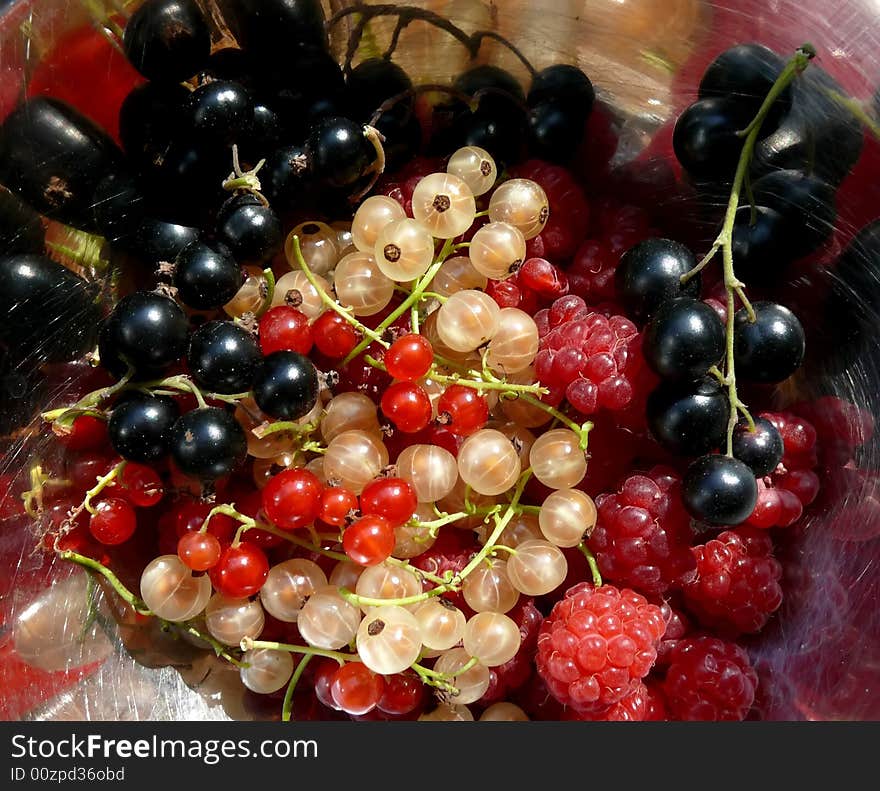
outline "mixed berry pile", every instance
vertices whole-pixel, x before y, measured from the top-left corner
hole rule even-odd
[[[421,88],[388,56],[338,64],[327,49],[327,32],[346,16],[326,20],[318,2],[219,2],[225,27],[214,31],[194,0],[148,0],[124,22],[123,49],[139,75],[118,110],[118,143],[71,104],[39,96],[17,105],[0,127],[0,176],[5,227],[0,273],[2,376],[21,388],[15,406],[2,409],[3,433],[41,439],[28,471],[3,475],[3,506],[34,518],[44,550],[87,568],[128,614],[156,621],[237,667],[248,694],[275,701],[279,717],[454,720],[741,720],[753,715],[760,684],[747,649],[783,604],[783,569],[776,551],[819,495],[822,470],[842,469],[872,428],[869,416],[833,397],[807,403],[793,398],[808,336],[772,271],[820,254],[834,229],[837,173],[812,168],[790,153],[781,169],[773,143],[829,80],[801,49],[789,60],[749,43],[721,53],[705,72],[698,100],[677,119],[672,143],[684,184],[720,210],[694,221],[691,236],[670,232],[668,218],[625,192],[595,155],[615,126],[582,70],[560,63],[534,72],[528,90],[502,68],[476,64],[447,85]]]

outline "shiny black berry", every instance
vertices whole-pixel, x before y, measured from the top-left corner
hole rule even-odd
[[[178,291],[178,296],[185,305],[200,310],[205,310],[219,308],[231,300],[240,288],[244,280],[241,268],[228,250],[220,245],[210,246],[197,240],[184,248],[176,258],[173,282]]]
[[[307,45],[311,46],[326,47],[325,18],[320,0],[218,0],[223,18],[242,47],[267,58],[274,58],[282,63],[291,50]]]
[[[453,83],[453,87],[462,93],[478,100],[478,110],[487,111],[503,122],[505,117],[518,116],[525,101],[525,95],[519,81],[509,72],[491,64],[484,64],[472,68],[459,75]]]
[[[108,425],[108,432],[111,444],[116,452],[126,460],[138,462],[150,462],[163,458],[168,452],[170,444],[172,427],[180,415],[179,407],[173,399],[167,396],[158,396],[141,393],[132,393],[127,395],[113,407]]]
[[[697,456],[713,450],[721,446],[725,439],[729,416],[729,401],[726,393],[715,380],[706,378],[695,383],[691,382],[682,383],[672,382],[662,384],[649,395],[646,412],[649,429],[656,440],[671,453],[683,456]]]
[[[723,181],[733,177],[743,145],[743,138],[737,135],[738,131],[746,127],[751,120],[750,114],[734,101],[727,98],[706,98],[698,101],[688,107],[677,120],[673,135],[673,147],[677,158],[684,169],[695,180],[701,182]]]
[[[16,359],[34,362],[61,362],[75,359],[94,347],[99,316],[97,309],[95,289],[68,269],[41,255],[19,254],[0,258],[0,314],[4,318],[0,322],[0,344],[7,345],[11,356]]]
[[[371,58],[363,61],[351,71],[347,79],[348,90],[353,117],[365,123],[369,121],[373,115],[385,101],[404,93],[412,88],[412,81],[403,69],[392,61],[381,58]],[[414,103],[413,97],[399,99],[391,113],[402,111],[407,114],[412,110]]]
[[[243,86],[236,82],[221,80],[215,80],[204,84],[190,93],[182,109],[181,116],[194,140],[207,144],[233,144],[247,131],[253,122],[254,105],[248,92]]]
[[[209,407],[194,410],[183,415],[175,423],[171,432],[170,453],[177,467],[186,475],[205,481],[216,480],[230,473],[243,463],[247,452],[246,436],[242,427],[231,413],[221,408]]]
[[[283,233],[280,220],[272,209],[262,204],[258,197],[246,194],[229,198],[218,213],[216,234],[218,241],[227,247],[238,262],[242,264],[259,264],[270,260],[281,250],[283,243]]]
[[[123,43],[126,54],[133,66],[151,81],[179,82],[190,78],[207,64],[211,47],[211,37],[210,30],[197,2],[193,0],[148,0],[133,13],[126,26]]]
[[[788,308],[772,302],[756,302],[753,306],[757,319],[751,322],[745,308],[739,310],[735,317],[734,351],[737,376],[746,381],[765,384],[779,383],[791,376],[801,365],[805,351],[805,334],[800,322]]]
[[[375,155],[373,148],[365,136],[363,125],[339,116],[325,119],[312,129],[306,141],[305,148],[312,178],[328,187],[345,187],[353,184],[364,175],[371,164]]]
[[[698,298],[700,291],[700,274],[695,275],[682,285],[680,278],[696,266],[696,262],[690,250],[678,242],[661,238],[651,238],[643,241],[628,250],[622,257],[615,274],[616,289],[618,297],[631,314],[640,321],[648,320],[664,302],[683,296]]]
[[[570,110],[564,105],[554,102],[544,102],[529,110],[528,119],[529,132],[528,141],[529,154],[551,162],[562,163],[569,161],[575,154],[583,139],[585,118],[578,112]]]
[[[707,455],[698,459],[691,464],[685,474],[682,486],[682,499],[687,510],[695,519],[713,526],[731,526],[740,524],[750,516],[757,502],[757,483],[754,475],[747,465],[737,459],[719,455]]]
[[[725,329],[715,310],[704,302],[687,298],[681,298],[666,303],[660,307],[645,329],[643,340],[643,353],[650,367],[660,376],[666,378],[695,378],[705,375],[710,367],[719,363],[725,351]]]
[[[237,140],[241,161],[254,166],[261,160],[265,158],[280,145],[284,136],[279,114],[265,102],[259,101],[254,104],[250,121],[244,133]],[[262,169],[260,173],[261,182],[264,174]]]
[[[528,105],[533,108],[546,103],[554,103],[573,116],[580,116],[582,125],[591,110],[596,96],[592,83],[582,70],[575,66],[567,64],[555,64],[538,72],[534,77],[527,98]]]
[[[250,332],[230,321],[210,321],[194,332],[191,338],[187,355],[188,366],[197,384],[206,391],[224,394],[242,393],[250,390],[261,355],[259,344]]]
[[[756,207],[753,220],[751,206],[742,206],[737,210],[732,236],[732,249],[736,276],[748,286],[756,285],[765,286],[779,283],[784,276],[788,267],[796,257],[788,242],[786,234],[786,223],[781,214],[773,209],[762,206]]]
[[[130,159],[139,167],[161,154],[171,141],[179,132],[181,124],[181,110],[189,96],[189,91],[179,83],[160,83],[148,82],[134,88],[123,101],[119,114],[119,133],[123,148]]]
[[[741,420],[734,429],[732,450],[734,456],[748,466],[756,477],[763,477],[773,472],[781,461],[784,453],[784,443],[781,435],[774,425],[767,419],[758,417],[754,419],[755,428],[753,432],[745,420]]]
[[[154,218],[143,219],[133,234],[118,241],[119,248],[138,260],[150,271],[155,270],[160,262],[173,263],[181,252],[188,246],[198,241],[199,233],[197,228],[175,224]]]
[[[130,364],[139,378],[155,376],[182,357],[186,350],[188,331],[188,323],[185,313],[173,299],[158,293],[139,291],[123,297],[102,325],[99,337],[99,348],[101,364],[117,377],[124,375]]]
[[[273,417],[286,420],[295,420],[308,414],[317,401],[319,386],[316,367],[306,356],[290,351],[278,351],[266,356],[259,365],[253,384],[254,399],[261,410]]]
[[[292,145],[276,149],[266,156],[266,161],[259,174],[263,193],[273,206],[281,210],[288,210],[295,206],[306,204],[308,197],[309,173],[306,163],[305,148],[299,145]]]
[[[44,251],[45,237],[45,231],[39,216],[31,207],[19,200],[16,196],[9,192],[1,191],[0,196],[0,255],[11,255],[19,253],[31,253],[40,254]]]

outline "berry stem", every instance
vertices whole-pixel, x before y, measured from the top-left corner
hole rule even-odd
[[[106,474],[98,478],[96,484],[86,492],[82,505],[85,510],[91,514],[95,514],[96,510],[91,503],[92,499],[102,492],[104,489],[114,481],[126,466],[127,461],[121,461],[116,465]]]
[[[880,124],[865,108],[863,103],[853,98],[844,95],[832,89],[824,88],[825,94],[841,106],[847,110],[871,132],[875,138],[880,139]]]
[[[33,519],[37,519],[42,511],[43,505],[43,490],[48,487],[56,487],[63,488],[71,485],[71,481],[67,479],[58,479],[52,478],[43,471],[42,465],[37,463],[29,471],[30,488],[20,495],[25,512]]]
[[[338,593],[348,602],[357,606],[368,607],[377,607],[390,605],[403,606],[408,606],[422,602],[432,597],[440,595],[448,591],[444,585],[439,585],[422,593],[390,600],[386,599],[361,596],[344,587],[338,587]]]
[[[518,397],[523,399],[528,403],[546,412],[579,436],[581,449],[586,451],[588,446],[588,436],[593,427],[593,422],[587,421],[579,425],[557,409],[536,398],[529,393],[521,393]]]
[[[735,276],[732,245],[732,238],[735,218],[760,130],[775,101],[794,79],[805,70],[816,53],[815,48],[807,43],[798,48],[770,89],[755,117],[738,135],[745,138],[737,165],[721,230],[708,253],[696,266],[680,278],[683,284],[708,265],[720,249],[722,256],[723,277],[727,299],[725,367],[722,383],[727,388],[730,411],[727,431],[726,456],[732,457],[733,433],[741,412],[745,416],[751,429],[755,425],[747,407],[738,397],[735,369],[734,337],[735,327],[736,299],[740,300],[748,315],[750,321],[755,322],[754,310],[743,289],[744,284]]]
[[[599,570],[597,561],[594,555],[584,540],[578,545],[578,549],[584,554],[590,569],[592,580],[595,587],[600,587],[604,584]]]
[[[301,658],[291,677],[286,690],[282,706],[282,722],[289,722],[292,718],[293,694],[298,683],[306,667],[312,658],[313,654],[307,654]]]
[[[241,640],[240,646],[242,651],[265,649],[283,651],[311,656],[319,656],[336,660],[341,667],[346,661],[359,661],[358,655],[346,654],[341,652],[307,646],[302,646],[272,641],[256,640],[246,637]]]
[[[265,293],[262,304],[256,313],[254,314],[256,318],[259,318],[271,308],[275,293],[275,287],[276,283],[274,273],[271,267],[268,267],[263,270],[263,276],[265,280]]]
[[[53,431],[63,434],[68,433],[75,418],[84,414],[95,414],[97,409],[107,400],[126,389],[134,372],[129,368],[125,375],[117,382],[110,386],[93,391],[83,397],[73,405],[45,412],[41,414],[42,419],[53,424]]]
[[[452,676],[427,668],[417,662],[410,666],[412,670],[416,672],[423,684],[437,688],[451,695],[457,695],[459,690],[451,684],[449,680]],[[458,671],[460,674],[464,668]]]
[[[61,550],[57,553],[62,559],[72,562],[84,568],[103,576],[120,598],[128,604],[136,613],[147,616],[153,615],[142,600],[126,588],[115,574],[108,568],[98,561],[70,550]]]

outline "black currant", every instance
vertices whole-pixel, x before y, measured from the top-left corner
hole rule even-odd
[[[205,73],[215,79],[222,80],[230,80],[251,87],[255,82],[257,66],[252,55],[244,50],[237,47],[224,47],[213,52],[205,68]]]
[[[367,139],[362,125],[346,118],[332,117],[325,119],[312,129],[306,141],[305,147],[312,179],[331,187],[345,187],[353,184],[364,175],[376,155],[372,146]]]
[[[672,240],[660,238],[649,238],[629,249],[622,257],[615,274],[616,289],[618,297],[631,314],[640,321],[648,320],[664,302],[682,296],[698,298],[700,291],[700,274],[695,275],[682,285],[680,278],[696,266],[694,256],[686,246]]]
[[[254,120],[254,105],[246,89],[238,83],[224,80],[215,80],[204,84],[190,93],[181,111],[181,117],[196,141],[210,145],[235,143],[249,128]]]
[[[753,223],[751,206],[742,206],[737,210],[732,236],[732,249],[736,276],[747,285],[772,285],[778,283],[795,257],[791,248],[786,244],[785,229],[785,222],[779,212],[764,206],[756,206]]]
[[[784,453],[784,444],[781,434],[771,422],[765,418],[754,418],[755,430],[751,430],[747,421],[741,420],[734,429],[732,450],[734,456],[748,466],[756,477],[763,477],[773,472],[782,460]]]
[[[377,121],[375,127],[385,138],[383,145],[386,161],[386,170],[395,171],[413,159],[419,152],[422,142],[423,133],[421,123],[415,113],[402,114],[383,113]]]
[[[172,397],[133,392],[126,395],[116,403],[112,411],[108,425],[108,433],[112,447],[123,459],[144,463],[159,460],[167,454],[170,446],[172,427],[180,415],[179,407]]]
[[[478,110],[484,110],[501,124],[509,118],[520,118],[523,112],[522,108],[525,103],[525,95],[519,81],[511,74],[505,70],[491,64],[484,64],[472,68],[459,75],[452,84],[455,89],[471,97],[478,97]]]
[[[179,83],[158,83],[148,82],[134,88],[123,101],[119,113],[119,136],[126,154],[138,167],[148,163],[162,152],[179,132],[181,109],[187,101],[190,92]]]
[[[231,300],[244,282],[243,274],[240,266],[227,249],[219,245],[210,246],[197,240],[182,250],[175,261],[173,282],[178,291],[178,296],[185,305],[200,310],[215,309],[221,307]]]
[[[555,64],[538,72],[534,77],[527,98],[528,105],[533,108],[543,104],[552,103],[565,110],[569,118],[581,117],[581,127],[592,109],[595,98],[595,93],[592,83],[583,71],[575,66],[567,64]]]
[[[94,347],[99,317],[95,300],[97,291],[68,269],[42,255],[19,254],[0,258],[0,313],[3,317],[0,327],[0,342],[7,345],[10,353],[16,359],[37,362],[60,362],[73,360]]]
[[[385,101],[404,93],[412,88],[412,81],[403,69],[392,61],[381,58],[371,58],[363,61],[351,71],[347,79],[347,85],[353,117],[365,123],[370,121],[373,115]],[[399,101],[388,113],[409,114],[414,106],[414,97],[407,97]]]
[[[707,67],[699,87],[699,98],[720,97],[729,97],[743,105],[745,112],[753,117],[757,114],[767,95],[785,67],[785,61],[776,53],[764,46],[756,43],[745,43],[733,47],[723,52]],[[764,123],[768,131],[776,128],[791,106],[792,90],[789,85],[776,100]]]
[[[660,376],[666,378],[695,378],[705,375],[711,366],[716,365],[722,358],[725,348],[725,329],[715,310],[704,302],[683,297],[663,304],[645,328],[643,340],[643,353],[650,367]]]
[[[729,416],[729,401],[726,393],[715,379],[706,378],[695,382],[670,382],[662,384],[649,395],[646,412],[649,429],[656,440],[671,453],[683,456],[698,456],[720,447],[725,440]]]
[[[217,0],[222,16],[236,39],[244,49],[258,53],[263,57],[274,57],[281,62],[291,49],[305,45],[326,48],[327,38],[324,27],[325,19],[320,0]]]
[[[241,161],[256,165],[260,160],[265,158],[280,145],[283,137],[280,116],[267,104],[259,100],[254,106],[250,122],[246,131],[238,140],[239,153]],[[263,177],[263,169],[260,173],[261,182]]]
[[[525,112],[515,105],[515,114],[506,110],[499,111],[497,104],[486,107],[481,106],[476,112],[465,115],[457,123],[454,132],[455,147],[468,146],[476,146],[487,150],[497,162],[504,164],[514,163],[519,160],[526,142],[528,121]]]
[[[579,113],[568,110],[564,105],[554,102],[544,102],[533,107],[528,114],[529,133],[528,142],[529,152],[533,156],[553,162],[562,163],[569,161],[575,154],[584,137],[584,119]]]
[[[244,430],[232,413],[218,407],[206,407],[193,410],[181,416],[175,423],[171,431],[170,452],[177,467],[186,475],[205,481],[214,481],[230,473],[243,463],[247,453],[247,442]]]
[[[757,302],[753,304],[756,320],[751,322],[745,308],[740,309],[735,316],[734,351],[737,376],[746,381],[765,384],[779,383],[791,376],[801,365],[805,351],[805,335],[799,320],[788,308],[772,302]]]
[[[103,322],[99,336],[99,350],[101,362],[114,376],[122,376],[130,364],[138,377],[155,376],[182,357],[186,349],[188,330],[186,314],[174,300],[159,293],[140,291],[125,296],[117,303],[109,317]]]
[[[118,246],[142,263],[151,270],[155,270],[160,262],[173,263],[185,247],[198,242],[199,232],[195,227],[179,225],[154,218],[145,218],[139,225],[133,234],[118,241]]]
[[[709,182],[723,181],[733,177],[743,146],[743,138],[736,133],[746,127],[751,120],[751,116],[736,102],[726,98],[706,98],[698,101],[688,107],[677,120],[673,134],[673,147],[677,158],[684,169],[695,180]]]
[[[292,145],[274,150],[266,157],[266,161],[259,174],[263,193],[274,207],[284,211],[306,202],[309,182],[309,173],[306,163],[305,148],[299,145]]]
[[[143,221],[146,208],[146,200],[134,177],[122,171],[109,174],[95,187],[93,213],[95,225],[103,237],[112,244],[124,239],[137,231]]]
[[[753,182],[753,195],[757,204],[774,210],[781,215],[783,222],[778,231],[780,240],[792,260],[814,251],[828,239],[836,225],[835,188],[817,178],[797,171],[788,170],[771,173]]]
[[[233,394],[249,391],[261,356],[259,344],[252,334],[243,328],[229,321],[210,321],[195,331],[191,337],[187,357],[188,366],[197,384],[205,390],[223,394]]]
[[[755,476],[747,465],[737,459],[721,455],[706,455],[693,462],[686,471],[682,485],[682,500],[689,513],[697,520],[713,526],[731,526],[743,523],[752,513],[756,504],[758,492]]]
[[[123,155],[106,133],[75,109],[57,99],[40,97],[30,99],[17,107],[0,126],[0,182],[43,215],[84,230],[95,231],[94,214],[94,199],[97,186],[107,175],[120,169]]]
[[[11,255],[19,253],[29,253],[40,254],[44,253],[45,235],[45,230],[38,214],[29,206],[18,199],[14,194],[4,191],[0,191],[0,255]]]
[[[259,365],[253,384],[253,392],[256,403],[266,414],[279,419],[295,420],[309,413],[317,401],[319,385],[316,368],[309,358],[295,352],[287,351],[278,351],[266,356]]]
[[[191,77],[208,63],[211,47],[211,32],[196,0],[148,0],[133,13],[126,26],[122,45],[131,64],[148,79],[159,82],[180,82]]]
[[[273,210],[265,205],[253,194],[236,195],[227,200],[221,208],[217,218],[216,235],[218,240],[229,249],[237,261],[242,264],[258,264],[270,261],[282,248],[284,239],[280,220]]]

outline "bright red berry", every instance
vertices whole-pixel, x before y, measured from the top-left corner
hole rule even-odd
[[[122,544],[132,537],[136,528],[136,517],[135,512],[131,505],[123,498],[111,497],[100,501],[95,507],[96,511],[91,517],[89,523],[89,529],[93,537],[102,544],[113,546]]]
[[[524,262],[517,274],[518,284],[534,291],[544,298],[553,299],[561,297],[567,294],[569,289],[568,279],[562,271],[545,259],[539,258],[530,258]]]
[[[347,488],[339,486],[326,487],[322,492],[319,501],[318,518],[327,524],[342,527],[358,507],[358,497]]]
[[[343,549],[350,559],[361,566],[371,566],[379,564],[389,557],[395,545],[395,534],[394,529],[388,521],[380,516],[372,514],[361,517],[345,528],[343,535]]]
[[[416,710],[423,701],[424,693],[424,685],[414,671],[408,670],[401,673],[384,676],[384,688],[382,694],[377,703],[377,709],[391,716],[402,717]]]
[[[73,420],[68,433],[62,434],[59,438],[63,445],[69,450],[77,451],[86,450],[93,450],[103,447],[108,444],[107,421],[90,415],[79,415]]]
[[[362,715],[368,713],[376,707],[384,690],[385,683],[382,677],[372,671],[360,662],[347,662],[335,672],[330,687],[332,699],[337,707],[351,715]]]
[[[404,524],[412,517],[418,505],[416,493],[410,483],[403,479],[394,477],[376,479],[365,487],[360,496],[360,509],[363,514],[372,514],[384,517],[389,523],[394,528]]]
[[[447,387],[437,400],[437,409],[440,420],[447,430],[459,436],[467,436],[484,427],[489,417],[489,407],[486,398],[482,396],[473,388],[456,384],[452,384]]]
[[[209,533],[187,532],[178,540],[177,553],[181,561],[189,568],[197,572],[202,572],[214,567],[220,559],[222,548],[218,539]]]
[[[387,371],[394,379],[403,380],[414,380],[426,375],[433,362],[433,349],[429,340],[422,335],[415,333],[410,333],[397,339],[386,352],[383,359]]]
[[[143,508],[157,505],[164,496],[164,487],[161,477],[157,471],[148,466],[133,462],[127,462],[121,472],[118,479],[122,494],[135,506]]]
[[[432,408],[430,399],[423,388],[411,382],[398,382],[389,386],[382,395],[380,404],[383,414],[401,431],[405,433],[415,433],[427,427],[432,415]]]
[[[358,341],[358,335],[353,326],[344,318],[336,312],[328,310],[319,316],[315,321],[312,327],[314,343],[320,352],[332,359],[341,359],[354,349]]]
[[[313,333],[307,316],[299,310],[285,305],[281,305],[270,309],[261,318],[259,324],[259,339],[261,349],[264,355],[283,350],[294,351],[307,355],[313,346]]]
[[[254,544],[242,541],[238,546],[229,546],[222,553],[216,564],[212,569],[211,580],[218,591],[231,598],[245,598],[256,594],[262,587],[266,580],[269,570],[269,564],[264,551]]]
[[[262,491],[263,510],[270,521],[282,530],[291,530],[309,525],[318,515],[320,499],[323,487],[316,475],[304,468],[295,468],[282,471],[272,478]]]

